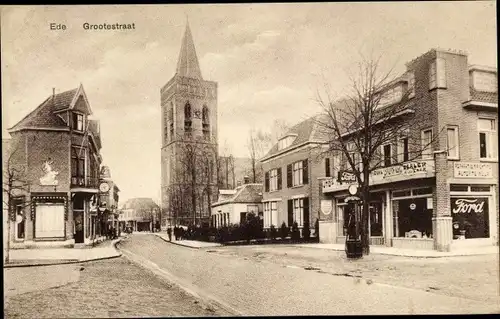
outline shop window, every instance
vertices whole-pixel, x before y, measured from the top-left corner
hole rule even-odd
[[[479,119],[478,122],[479,139],[480,155],[480,159],[496,159],[498,150],[498,138],[496,130],[496,121],[493,119]]]
[[[432,209],[427,208],[427,198],[411,198],[407,199],[393,200],[394,232],[395,237],[418,238],[428,238],[432,237]]]
[[[60,204],[36,204],[35,225],[35,238],[49,238],[64,237],[65,224],[64,213],[64,206]]]
[[[489,204],[488,197],[469,198],[453,197],[451,199],[451,207],[453,227],[453,235],[454,239],[483,238],[489,238]]]

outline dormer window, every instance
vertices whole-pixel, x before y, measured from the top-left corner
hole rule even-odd
[[[376,107],[382,108],[396,103],[401,101],[403,94],[403,84],[402,82],[395,86],[394,86],[379,93],[378,93],[380,97],[378,103]]]
[[[291,145],[297,136],[296,134],[292,134],[288,135],[279,140],[278,145],[278,149],[281,150],[291,146]]]
[[[75,130],[79,131],[83,131],[84,129],[84,123],[85,119],[83,114],[77,113],[72,113],[72,128]]]

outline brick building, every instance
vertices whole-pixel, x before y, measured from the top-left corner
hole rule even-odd
[[[10,145],[10,169],[18,171],[17,183],[25,186],[15,189],[10,220],[12,226],[9,236],[12,248],[22,248],[36,246],[60,246],[71,247],[76,244],[90,244],[100,233],[100,226],[97,208],[97,200],[99,177],[99,170],[102,160],[100,153],[101,141],[98,121],[89,119],[92,110],[82,85],[76,89],[52,95],[18,123],[8,130],[11,136]]]
[[[131,198],[125,202],[120,210],[119,219],[120,226],[122,230],[129,226],[134,231],[152,231],[154,227],[159,228],[161,224],[159,224],[161,216],[159,206],[150,198]]]
[[[491,67],[471,66],[465,53],[448,50],[433,49],[408,63],[406,72],[392,84],[393,94],[385,106],[394,107],[403,105],[403,110],[411,110],[419,121],[426,123],[427,127],[411,126],[395,141],[383,146],[381,151],[387,158],[385,166],[371,173],[370,204],[370,243],[401,248],[425,249],[447,251],[465,246],[498,244],[498,113],[497,70]],[[336,178],[323,178],[322,187],[322,208],[320,231],[322,241],[344,243],[345,198],[350,181],[342,177]],[[417,160],[405,161],[409,146],[404,141],[409,136],[420,137],[421,154]],[[332,176],[336,176],[340,167],[346,163],[339,163],[332,166]],[[338,162],[340,158],[331,158]]]
[[[106,228],[113,228],[118,230],[119,226],[119,213],[118,209],[119,201],[119,194],[120,190],[117,185],[115,181],[111,178],[110,168],[107,166],[102,166],[100,173],[100,177],[99,190],[100,192],[99,209],[107,223]]]
[[[319,130],[317,117],[312,117],[299,123],[290,129],[270,150],[261,160],[264,177],[264,190],[263,194],[264,214],[264,228],[268,230],[273,224],[277,229],[284,223],[290,228],[295,221],[301,230],[307,222],[312,229],[318,216],[320,200],[320,181],[317,177],[325,175],[325,162],[322,156],[325,139],[323,133]]]
[[[210,203],[216,201],[217,193],[217,178],[216,159],[218,155],[217,116],[217,82],[203,80],[189,24],[187,25],[182,41],[175,75],[161,88],[162,132],[161,165],[161,177],[162,207],[164,211],[165,224],[180,223],[184,225],[191,224],[209,223],[210,209]]]

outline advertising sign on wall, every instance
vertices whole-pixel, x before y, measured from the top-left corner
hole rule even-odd
[[[480,163],[458,162],[454,162],[454,177],[459,178],[492,178],[492,163]]]

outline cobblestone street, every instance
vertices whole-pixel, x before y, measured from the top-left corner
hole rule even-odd
[[[224,312],[195,299],[177,287],[167,282],[148,271],[130,262],[124,257],[114,259],[70,265],[33,267],[34,268],[12,268],[4,270],[5,278],[6,296],[4,300],[4,314],[6,318],[88,318],[121,317],[184,316],[205,316],[224,315]],[[16,290],[12,287],[20,285],[25,288]]]
[[[371,280],[375,282],[429,291],[440,294],[494,303],[499,301],[499,255],[467,256],[461,257],[423,258],[402,257],[374,254],[366,256],[359,260],[348,260],[344,252],[323,249],[295,247],[283,245],[275,245],[271,246],[229,246],[207,249],[210,253],[250,258],[259,262],[269,262],[285,266],[296,266],[302,268],[306,268],[335,275],[358,277]]]

